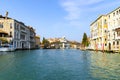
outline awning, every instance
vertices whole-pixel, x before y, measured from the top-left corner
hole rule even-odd
[[[116,32],[120,31],[120,28],[116,28],[115,31],[118,31]]]
[[[0,30],[0,34],[7,34],[8,36],[8,33],[2,30]]]

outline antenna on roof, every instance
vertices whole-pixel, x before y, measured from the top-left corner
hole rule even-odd
[[[8,15],[8,11],[6,11],[6,14],[5,19],[7,19]]]

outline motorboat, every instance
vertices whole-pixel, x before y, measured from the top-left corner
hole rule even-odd
[[[13,45],[5,44],[1,46],[0,47],[0,52],[2,52],[9,51],[7,52],[11,51],[9,52],[14,51],[15,51],[15,49]]]

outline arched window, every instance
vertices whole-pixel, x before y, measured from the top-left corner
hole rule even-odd
[[[119,45],[119,41],[117,41],[117,45]]]

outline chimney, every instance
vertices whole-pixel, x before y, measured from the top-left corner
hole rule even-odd
[[[5,18],[6,20],[8,16],[8,12],[6,10],[6,14]]]

